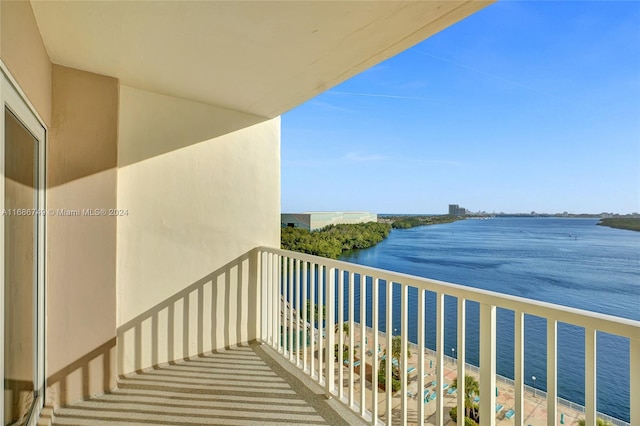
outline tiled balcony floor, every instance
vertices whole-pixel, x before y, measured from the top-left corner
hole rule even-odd
[[[199,358],[181,362],[121,379],[118,389],[114,392],[56,410],[54,425],[256,425],[296,424],[319,425],[360,424],[359,420],[334,400],[325,398],[323,390],[283,359],[279,359],[270,348],[253,343],[251,345],[209,354]]]

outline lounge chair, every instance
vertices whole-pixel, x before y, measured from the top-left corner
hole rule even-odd
[[[480,399],[479,395],[478,397],[477,395],[474,399],[475,404],[476,403],[479,403]]]
[[[407,369],[407,373],[409,374],[415,371],[417,369],[414,367],[410,367]]]
[[[446,383],[444,384],[443,385],[443,390],[446,390],[449,386],[450,385]]]
[[[495,410],[496,413],[498,413],[505,407],[501,404],[497,404]]]
[[[361,363],[361,361],[360,360],[356,360],[353,365],[356,367],[360,365]],[[345,366],[349,366],[349,360],[347,359],[346,358],[343,362]]]
[[[429,398],[431,400],[432,400],[436,399],[437,395],[436,391],[435,393],[434,391]]]
[[[505,415],[505,418],[510,419],[515,415],[515,411],[512,409],[511,409],[507,411]]]
[[[451,387],[451,388],[448,389],[447,394],[450,395],[451,395],[456,392],[456,388]]]

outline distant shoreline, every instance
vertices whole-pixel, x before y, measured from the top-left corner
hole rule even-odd
[[[461,216],[437,215],[390,215],[380,216],[379,214],[378,222],[390,224],[393,229],[407,229],[420,226],[426,226],[438,224],[451,223],[459,220],[463,220],[466,218]]]
[[[635,231],[640,231],[640,218],[604,218],[596,225],[600,225],[618,229],[621,229]]]

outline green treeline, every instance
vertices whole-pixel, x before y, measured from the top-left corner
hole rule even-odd
[[[395,229],[406,229],[419,226],[448,223],[461,219],[457,217],[446,215],[440,215],[438,216],[396,216],[384,217],[391,222],[391,226]]]
[[[370,222],[366,223],[330,225],[319,230],[313,231],[297,228],[281,228],[281,245],[283,249],[320,256],[335,259],[339,257],[344,251],[367,248],[373,246],[387,237],[391,229],[391,225],[384,223]]]
[[[598,225],[608,226],[609,227],[630,230],[636,231],[640,231],[640,218],[605,218],[601,219]]]

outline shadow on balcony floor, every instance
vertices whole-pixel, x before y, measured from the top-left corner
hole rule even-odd
[[[56,410],[54,425],[200,425],[209,424],[222,425],[299,424],[318,425],[357,424],[361,421],[334,400],[327,400],[322,389],[309,380],[285,360],[280,358],[271,349],[252,342],[250,345],[205,355],[150,371],[122,378],[114,392]]]

